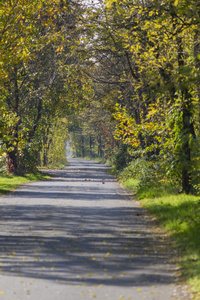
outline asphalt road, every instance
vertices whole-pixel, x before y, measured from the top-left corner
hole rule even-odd
[[[18,188],[15,192],[0,198],[0,299],[11,300],[87,300],[91,299],[106,300],[134,300],[145,299],[149,300],[190,299],[186,287],[180,284],[178,280],[174,252],[169,245],[169,241],[164,234],[157,229],[153,221],[130,195],[116,181],[114,177],[106,173],[106,167],[90,161],[75,159],[70,159],[70,165],[61,170],[53,171],[54,177],[47,181],[31,183]]]

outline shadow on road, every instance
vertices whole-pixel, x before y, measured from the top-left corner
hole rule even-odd
[[[6,197],[0,208],[0,224],[1,228],[0,243],[0,268],[1,274],[39,278],[74,284],[126,286],[137,286],[138,284],[147,286],[157,284],[169,284],[174,282],[174,278],[168,269],[169,265],[170,251],[166,251],[167,246],[163,237],[159,234],[152,233],[149,229],[153,224],[140,207],[128,205],[127,196],[119,191],[117,193],[113,177],[109,175],[100,175],[104,181],[109,178],[109,184],[97,186],[98,181],[87,181],[81,186],[81,179],[95,179],[96,172],[92,171],[92,165],[88,162],[89,169],[85,170],[81,178],[72,171],[73,179],[69,182],[69,177],[72,167],[66,170],[58,171],[57,175],[62,177],[38,184],[25,186]],[[79,178],[79,182],[74,182],[73,178]],[[112,203],[117,201],[117,205]]]

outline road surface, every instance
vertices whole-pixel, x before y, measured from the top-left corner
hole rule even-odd
[[[174,250],[170,249],[168,239],[156,228],[154,223],[151,219],[126,190],[122,189],[113,176],[106,173],[106,166],[100,165],[95,162],[77,159],[70,159],[70,165],[61,170],[52,171],[54,177],[50,180],[23,185],[14,192],[0,198],[0,299],[11,300],[87,300],[91,299],[106,300],[136,300],[145,299],[149,300],[190,299],[186,288],[178,283],[177,268],[174,259]]]

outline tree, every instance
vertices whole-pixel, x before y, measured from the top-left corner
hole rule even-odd
[[[2,74],[1,79],[1,100],[6,112],[12,113],[15,117],[15,122],[13,122],[9,134],[8,138],[6,130],[7,124],[4,123],[1,133],[3,141],[6,146],[7,158],[7,166],[8,172],[20,173],[25,167],[32,168],[31,163],[36,161],[41,144],[43,132],[42,127],[50,126],[49,121],[57,115],[59,111],[68,111],[72,100],[66,101],[65,91],[71,88],[67,86],[66,77],[73,73],[68,66],[73,64],[74,59],[70,47],[77,34],[76,26],[76,22],[78,14],[78,3],[70,4],[66,1],[55,0],[50,2],[42,3],[39,1],[7,1],[2,5],[1,16],[2,31],[1,32],[1,68]]]
[[[192,181],[196,175],[194,166],[199,158],[195,150],[197,144],[196,139],[198,124],[196,111],[199,107],[199,56],[198,52],[199,42],[199,4],[194,1],[190,2],[186,1],[152,1],[144,2],[107,0],[101,8],[91,9],[88,13],[88,41],[89,47],[84,48],[90,72],[89,76],[95,81],[103,85],[105,93],[101,99],[104,104],[109,89],[109,103],[112,111],[116,110],[114,115],[118,123],[117,137],[119,141],[134,148],[148,158],[159,155],[166,160],[166,172],[182,178],[182,190],[187,193],[192,192]]]
[[[111,160],[117,150],[117,144],[114,138],[114,129],[115,131],[114,121],[112,124],[110,121],[111,116],[109,112],[105,112],[98,101],[93,100],[88,108],[85,108],[84,111],[80,112],[76,115],[72,117],[69,123],[70,142],[72,149],[76,156],[85,157],[99,157],[106,160]]]
[[[66,164],[66,141],[68,133],[68,122],[66,118],[55,118],[51,123],[51,127],[47,127],[46,129],[46,133],[47,134],[43,135],[42,148],[40,152],[40,164],[42,167],[53,166],[59,166],[65,164]]]

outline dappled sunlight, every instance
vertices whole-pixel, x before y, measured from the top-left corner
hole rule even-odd
[[[69,281],[74,284],[81,283],[94,284],[92,283],[111,285],[134,286],[139,280],[141,285],[148,285],[162,283],[168,284],[174,281],[173,276],[165,270],[168,257],[164,250],[163,245],[158,251],[157,247],[164,242],[160,241],[147,230],[141,230],[141,226],[145,226],[145,219],[136,215],[140,213],[140,208],[129,209],[124,207],[112,208],[104,208],[98,207],[94,208],[86,207],[58,207],[51,205],[17,206],[11,206],[7,205],[1,212],[1,224],[6,224],[6,228],[4,233],[0,238],[0,252],[1,258],[5,263],[1,265],[1,271],[10,274],[50,279],[55,280]],[[134,218],[134,229],[130,225]]]
[[[12,194],[1,198],[0,217],[1,234],[0,239],[0,275],[8,281],[13,278],[22,278],[28,280],[46,280],[55,283],[62,287],[71,286],[112,288],[119,289],[134,288],[147,294],[151,293],[153,287],[154,292],[159,291],[160,287],[166,289],[168,294],[173,294],[174,289],[169,289],[169,285],[178,281],[175,275],[176,267],[173,260],[174,250],[168,246],[168,240],[163,233],[154,230],[154,223],[145,212],[130,196],[128,192],[120,187],[112,176],[101,171],[98,172],[98,180],[95,181],[96,171],[92,172],[92,162],[88,171],[84,166],[84,172],[78,173],[71,172],[71,166],[62,170],[64,176],[60,175],[60,170],[56,171],[59,176],[46,181],[32,183],[21,187]],[[75,175],[77,180],[73,181]]]

